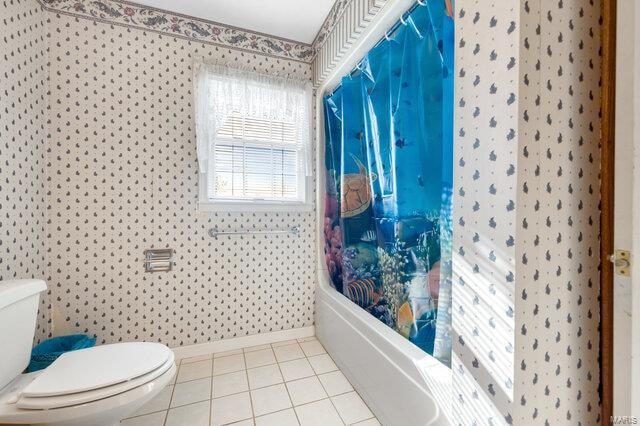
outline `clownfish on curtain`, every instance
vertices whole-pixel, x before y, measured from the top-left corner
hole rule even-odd
[[[451,215],[453,144],[453,91],[454,29],[450,0],[425,0],[405,15],[394,33],[387,36],[371,50],[350,75],[343,77],[339,87],[324,98],[326,187],[324,228],[326,261],[333,286],[356,304],[427,352],[449,365],[451,349],[451,252],[452,230]]]

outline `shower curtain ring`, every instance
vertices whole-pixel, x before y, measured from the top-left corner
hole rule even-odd
[[[422,0],[417,0],[417,3],[422,6],[426,6],[426,2]]]
[[[402,25],[406,26],[407,24],[405,20],[403,15],[401,15],[400,20],[402,24]]]
[[[385,37],[386,41],[390,41],[389,37],[387,32],[384,33],[384,39]]]

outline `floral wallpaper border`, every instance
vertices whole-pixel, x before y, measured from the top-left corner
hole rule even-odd
[[[327,38],[331,33],[349,4],[353,0],[336,0],[321,27],[312,44],[313,47],[316,52],[321,48]]]
[[[242,29],[209,21],[120,0],[40,0],[44,8],[50,11],[132,27],[158,32],[174,36],[241,50],[308,63],[312,62],[315,57],[316,50],[311,45]],[[349,0],[338,0],[348,3]]]

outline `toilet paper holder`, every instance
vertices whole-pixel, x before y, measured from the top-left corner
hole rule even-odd
[[[145,272],[167,272],[172,270],[174,249],[169,248],[165,248],[163,249],[148,249],[144,251],[144,264]]]

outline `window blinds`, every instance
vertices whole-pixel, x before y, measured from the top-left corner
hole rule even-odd
[[[300,143],[295,124],[262,118],[251,117],[234,112],[227,119],[215,135],[212,150],[208,189],[210,199],[282,201],[302,201],[303,194],[300,187],[304,182],[303,148]]]

